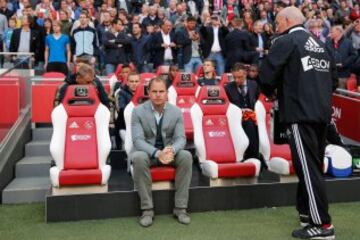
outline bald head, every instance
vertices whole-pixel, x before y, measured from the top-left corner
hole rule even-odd
[[[305,19],[304,15],[302,13],[298,8],[291,6],[292,7],[287,7],[283,9],[277,14],[276,21],[276,32],[281,33],[296,25],[299,25],[304,23]]]

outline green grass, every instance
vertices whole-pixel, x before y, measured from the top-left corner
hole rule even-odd
[[[28,205],[0,205],[0,240],[22,239],[26,240],[37,239],[82,240],[99,239],[104,240],[121,239],[172,240],[193,239],[258,240],[280,240],[293,239],[289,236],[294,228],[298,228],[297,216],[294,207],[270,208],[247,210],[192,213],[192,223],[188,226],[180,225],[169,215],[156,216],[154,224],[149,228],[145,229],[139,226],[136,217],[72,222],[52,223],[45,224],[44,219],[44,204],[30,204]],[[360,228],[358,227],[360,211],[360,202],[332,204],[330,210],[336,230],[336,239],[353,240],[360,240]]]

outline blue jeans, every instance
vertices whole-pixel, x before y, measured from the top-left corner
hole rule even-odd
[[[210,59],[215,62],[216,68],[216,70],[217,76],[221,76],[224,73],[225,69],[225,60],[221,52],[217,52],[215,53],[210,53],[210,56],[209,54],[208,59]]]
[[[188,63],[184,65],[184,71],[188,73],[196,73],[196,71],[198,67],[198,66],[202,65],[202,61],[200,57],[192,57]]]
[[[107,75],[111,74],[115,72],[116,65],[114,64],[107,63],[105,66],[105,70],[106,74]]]

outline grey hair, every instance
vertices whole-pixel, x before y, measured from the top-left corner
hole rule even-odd
[[[293,21],[297,24],[302,24],[304,23],[306,19],[302,13],[299,9],[293,6],[289,6],[291,7],[287,7],[280,11],[279,14],[280,15],[288,19]]]

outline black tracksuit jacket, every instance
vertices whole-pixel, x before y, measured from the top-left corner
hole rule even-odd
[[[279,102],[280,122],[287,123],[326,123],[330,122],[331,116],[331,105],[332,93],[337,85],[337,77],[335,65],[331,50],[327,49],[325,45],[305,30],[302,26],[298,25],[290,29],[276,39],[270,49],[269,54],[260,67],[260,77],[259,84],[262,92],[267,96],[274,96],[276,88],[276,96]]]

